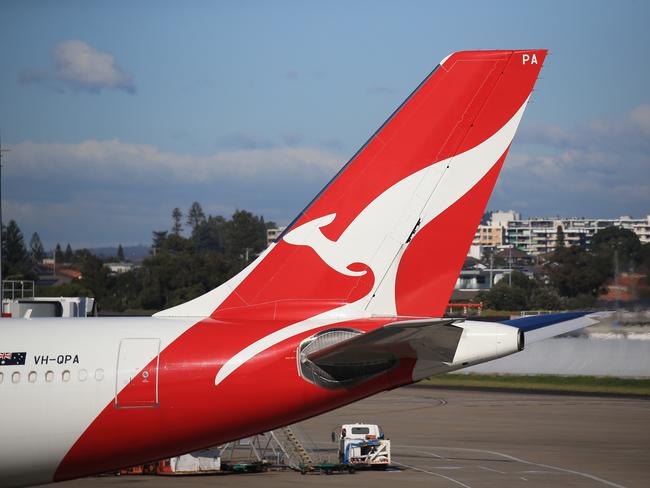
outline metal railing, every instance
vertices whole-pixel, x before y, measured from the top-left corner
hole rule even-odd
[[[7,299],[11,300],[28,298],[32,300],[35,296],[35,282],[32,280],[3,280],[1,290],[0,299]]]

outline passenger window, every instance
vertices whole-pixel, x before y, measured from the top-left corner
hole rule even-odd
[[[35,382],[37,378],[37,374],[35,371],[31,371],[28,375],[28,380],[30,383],[34,383]]]
[[[65,383],[66,382],[70,380],[70,371],[68,370],[64,370],[62,373],[62,379]]]
[[[14,372],[12,375],[12,382],[15,383],[19,383],[20,381],[20,373],[18,372]]]
[[[50,370],[45,373],[45,378],[46,382],[52,382],[54,378],[54,374],[53,371]]]

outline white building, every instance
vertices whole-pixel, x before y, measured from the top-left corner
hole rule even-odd
[[[595,233],[610,226],[615,226],[631,230],[636,233],[642,243],[650,243],[650,215],[640,219],[636,219],[629,216],[623,216],[617,219],[555,218],[540,218],[522,219],[519,213],[512,210],[507,211],[495,211],[487,225],[481,225],[477,228],[469,255],[481,259],[483,249],[493,249],[513,246],[529,254],[536,255],[547,253],[553,251],[557,244],[557,231],[560,226],[564,234],[564,240],[566,246],[588,244]]]
[[[130,271],[138,267],[138,266],[133,263],[127,262],[114,262],[110,263],[105,263],[105,267],[109,269],[110,273],[115,274],[122,274]]]
[[[508,211],[494,211],[491,216],[491,219],[489,225],[495,227],[503,228],[507,227],[509,222],[515,220],[521,220],[521,214],[513,210]]]
[[[267,229],[267,247],[277,239],[282,233],[286,228],[286,226],[282,226],[275,228]]]
[[[617,219],[558,218],[539,218],[510,220],[504,230],[504,244],[513,246],[530,254],[537,255],[553,251],[557,244],[558,227],[562,229],[566,246],[588,244],[595,233],[608,227],[615,226],[630,230],[636,233],[642,243],[650,243],[650,215],[642,219],[635,219],[628,216],[624,216]]]

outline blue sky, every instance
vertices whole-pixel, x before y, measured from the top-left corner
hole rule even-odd
[[[283,224],[289,221],[445,55],[460,49],[548,48],[552,51],[488,208],[515,209],[529,216],[643,216],[650,213],[650,67],[649,2],[492,1],[488,2],[249,2],[73,1],[45,2],[5,1],[0,4],[0,126],[3,142],[11,151],[3,156],[3,220],[16,219],[27,237],[37,230],[48,248],[57,242],[80,246],[149,243],[152,230],[169,228],[172,207],[186,209],[197,199],[209,213],[229,215],[236,208],[247,209]]]

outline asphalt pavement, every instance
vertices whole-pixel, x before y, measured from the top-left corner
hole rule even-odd
[[[646,487],[650,486],[650,399],[487,391],[461,391],[414,386],[383,393],[299,424],[299,431],[311,440],[309,444],[323,460],[336,458],[336,445],[330,441],[330,431],[344,423],[363,422],[380,424],[391,440],[394,468],[384,472],[371,471],[327,476],[315,474],[302,475],[292,471],[233,475],[166,476],[126,476],[91,478],[57,484],[59,488],[112,487],[160,488],[188,486],[233,487],[330,486],[338,488],[366,486],[389,483],[390,487],[549,487]]]

